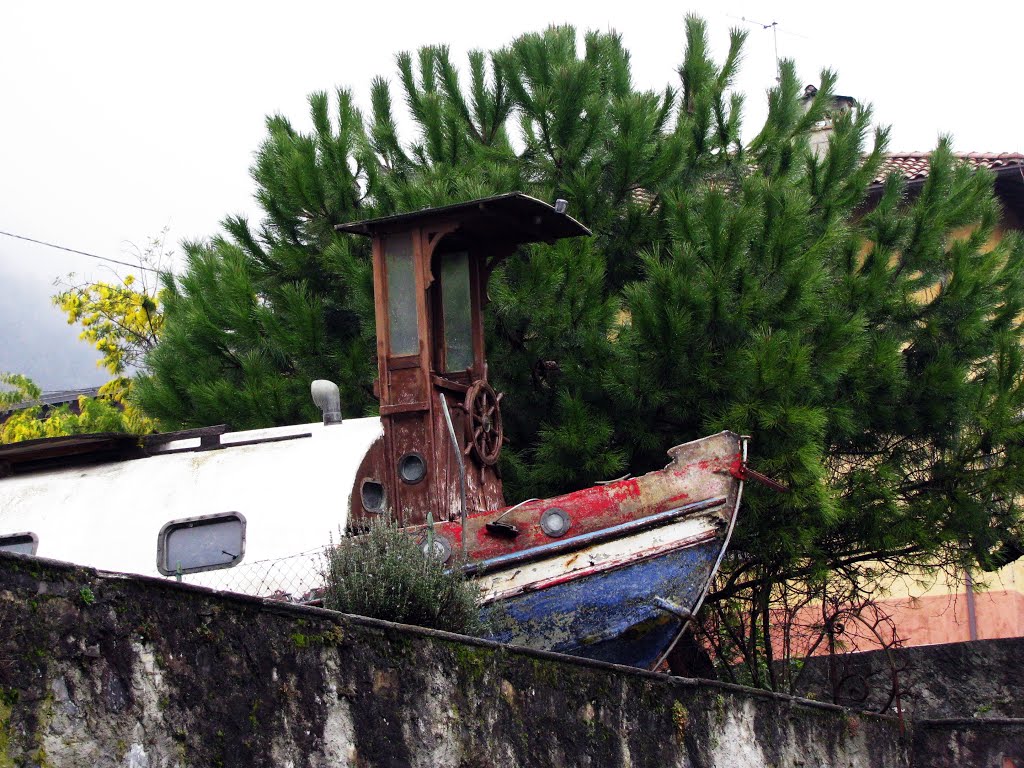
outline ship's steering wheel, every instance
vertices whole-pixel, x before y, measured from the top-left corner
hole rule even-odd
[[[464,450],[466,454],[472,453],[483,463],[487,465],[495,464],[500,454],[503,440],[503,427],[500,406],[501,395],[495,393],[492,387],[485,381],[480,378],[471,385],[465,396],[464,407],[467,414],[467,444]]]

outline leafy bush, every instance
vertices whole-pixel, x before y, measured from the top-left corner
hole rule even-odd
[[[47,408],[40,404],[14,409],[0,425],[0,445],[42,438],[104,432],[144,434],[154,431],[158,425],[132,406],[127,398],[132,379],[117,378],[100,388],[98,397],[79,396],[76,410],[69,404]],[[7,385],[10,389],[0,389],[0,415],[7,408],[38,400],[42,391],[30,378],[17,374],[0,372],[0,385]]]
[[[480,625],[475,601],[477,589],[467,582],[457,568],[449,569],[435,558],[427,556],[410,536],[392,522],[373,522],[365,535],[343,539],[339,545],[328,547],[324,607],[343,612],[466,634],[478,632]]]

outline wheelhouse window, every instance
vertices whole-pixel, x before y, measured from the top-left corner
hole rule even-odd
[[[473,356],[472,297],[471,299],[468,253],[464,251],[443,254],[441,258],[441,278],[445,344],[445,369],[449,372],[463,371],[473,365]]]
[[[0,552],[10,552],[18,554],[31,555],[35,555],[38,547],[38,537],[34,534],[29,532],[9,535],[0,535]]]
[[[245,519],[240,513],[232,512],[185,519],[169,522],[161,529],[158,542],[158,570],[165,575],[184,574],[232,567],[241,561],[244,554],[245,534]]]
[[[416,292],[412,239],[410,233],[388,237],[384,243],[385,254],[390,354],[394,356],[413,354],[419,352],[419,343],[417,323]]]

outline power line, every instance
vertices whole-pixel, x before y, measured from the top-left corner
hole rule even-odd
[[[161,270],[151,268],[144,266],[90,253],[75,249],[39,240],[0,230],[0,235],[2,235],[80,255],[95,259],[113,263],[157,274],[161,274]]]

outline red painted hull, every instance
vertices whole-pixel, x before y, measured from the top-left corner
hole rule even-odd
[[[569,518],[569,528],[562,534],[573,537],[599,531],[715,497],[738,498],[744,462],[744,439],[734,433],[724,432],[670,449],[672,461],[665,469],[543,500],[533,500],[501,509],[469,514],[464,537],[461,520],[434,522],[435,535],[445,538],[455,555],[462,553],[466,563],[479,562],[544,545],[557,539],[544,531],[540,521],[544,512],[553,508],[563,510]],[[488,528],[487,524],[497,521],[516,530],[515,536]],[[732,513],[723,511],[723,521],[727,521]],[[726,503],[725,508],[730,509],[734,504]]]

